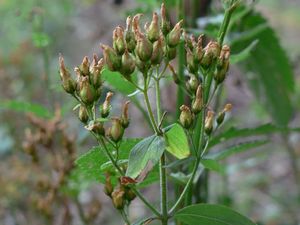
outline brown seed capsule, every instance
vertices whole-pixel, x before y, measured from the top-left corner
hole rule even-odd
[[[126,129],[129,125],[130,121],[129,117],[128,112],[130,101],[126,101],[124,105],[123,106],[122,114],[121,118],[121,122],[122,126]]]
[[[194,94],[196,91],[199,85],[199,81],[197,77],[193,74],[190,74],[190,76],[187,82],[186,81],[186,86],[187,90]]]
[[[192,105],[192,112],[195,114],[197,114],[202,110],[203,106],[202,92],[202,88],[201,84],[200,84],[197,89],[196,94],[195,100],[194,101]]]
[[[142,33],[136,32],[136,35],[137,43],[135,51],[140,60],[144,62],[148,61],[151,58],[153,50],[153,46],[152,44]]]
[[[97,121],[92,121],[86,126],[85,127],[86,129],[93,132],[94,133],[98,135],[104,136],[105,134],[105,130],[103,126],[103,122]]]
[[[195,74],[197,73],[198,69],[198,65],[195,60],[194,55],[192,52],[189,48],[186,48],[186,58],[187,68],[190,73]]]
[[[175,47],[179,44],[182,31],[181,25],[182,27],[183,20],[182,20],[178,22],[170,32],[167,37],[167,44],[171,47]]]
[[[94,64],[92,68],[91,67],[90,75],[90,79],[92,83],[95,88],[98,88],[102,85],[101,74],[104,64],[104,61],[102,57],[97,63],[96,65],[93,63]]]
[[[125,45],[124,35],[124,31],[122,27],[118,26],[119,27],[116,27],[113,33],[113,46],[118,55],[122,55],[125,51],[126,46]]]
[[[197,44],[195,49],[194,52],[194,57],[196,62],[199,63],[201,62],[203,55],[203,49],[202,45],[203,39],[203,35],[200,35],[198,38]]]
[[[163,3],[162,2],[161,9],[161,16],[162,20],[161,21],[161,30],[164,36],[168,36],[167,35],[170,31],[170,23],[167,19],[166,12],[165,4]]]
[[[114,71],[118,71],[120,69],[121,65],[121,59],[117,54],[114,49],[106,45],[101,45],[101,47],[103,50],[104,60],[109,70]]]
[[[161,63],[163,58],[163,53],[164,55],[163,49],[162,38],[164,37],[159,37],[159,38],[155,43],[154,41],[153,47],[153,51],[152,55],[151,60],[152,65],[157,65]]]
[[[80,82],[79,86],[80,92],[79,90],[79,95],[81,99],[86,105],[90,105],[95,101],[96,93],[95,89],[94,88],[89,82],[89,78],[87,77],[83,77]]]
[[[209,42],[207,46],[206,46],[204,50],[204,54],[201,61],[201,66],[205,68],[207,68],[211,65],[212,61],[218,57],[219,57],[220,51],[220,47],[218,43],[219,42],[211,42],[213,41]]]
[[[172,74],[173,81],[177,84],[180,84],[180,80],[174,68],[171,64],[168,64],[168,66]]]
[[[146,32],[147,34],[148,39],[152,42],[154,42],[158,40],[159,36],[159,31],[158,16],[156,12],[154,12],[153,15],[152,21],[148,28]]]
[[[62,56],[59,56],[60,72],[60,76],[62,81],[62,85],[64,89],[67,93],[73,94],[75,92],[76,88],[76,84],[75,80],[73,80],[70,73],[66,68],[64,64],[64,60]]]
[[[131,188],[127,187],[125,189],[125,199],[129,201],[130,202],[136,198],[136,194],[133,192]]]
[[[106,94],[106,98],[101,108],[101,115],[104,119],[105,118],[109,115],[111,106],[111,99],[113,95],[113,92],[109,92]]]
[[[144,62],[139,59],[139,57],[136,57],[135,59],[135,63],[137,67],[140,71],[141,73],[146,74],[150,67],[151,67],[151,63],[150,61]]]
[[[121,69],[120,71],[123,76],[125,76],[126,79],[130,79],[130,75],[134,72],[135,68],[135,61],[134,59],[128,51],[126,48],[124,55],[123,53],[122,58],[122,64]]]
[[[106,195],[111,197],[112,196],[113,188],[111,181],[111,178],[109,173],[107,171],[106,176],[104,188],[104,192]]]
[[[87,110],[85,107],[86,106],[80,105],[78,119],[79,117],[79,120],[85,124],[88,122],[89,118]]]
[[[188,129],[192,126],[193,122],[193,116],[191,112],[190,108],[184,105],[183,104],[180,108],[181,112],[179,120],[181,124],[184,128]]]
[[[227,72],[228,72],[229,68],[229,64],[230,50],[229,46],[225,45],[222,48],[220,55],[220,56],[217,61],[217,65],[216,70],[214,74],[214,78],[217,84],[219,84],[223,82],[225,80]]]
[[[110,129],[109,136],[115,143],[119,142],[122,138],[124,133],[124,127],[123,127],[120,119],[118,118],[112,118],[112,125]]]
[[[232,107],[232,105],[230,104],[226,104],[223,110],[219,113],[217,118],[216,120],[218,125],[222,124],[224,120],[226,112],[227,112],[231,111]]]
[[[131,25],[132,21],[130,16],[128,16],[126,21],[125,38],[126,44],[128,51],[132,53],[132,51],[133,53],[136,45],[136,42],[134,33],[131,28]]]
[[[125,205],[125,195],[124,197],[125,193],[123,189],[122,191],[119,187],[118,189],[114,190],[111,195],[113,204],[116,209],[123,209]]]
[[[83,59],[83,60],[79,68],[80,68],[81,74],[84,76],[88,76],[89,74],[89,70],[90,64],[89,60],[87,56],[86,55]]]
[[[133,34],[140,33],[141,33],[141,30],[139,24],[140,18],[144,15],[142,14],[138,14],[133,17],[132,26],[132,31],[135,33]]]
[[[165,54],[169,61],[173,60],[176,56],[177,49],[176,47],[172,48],[168,46],[165,46],[164,49]]]
[[[204,129],[206,134],[209,135],[212,133],[213,129],[213,119],[214,115],[213,111],[208,111],[205,119],[205,125]]]

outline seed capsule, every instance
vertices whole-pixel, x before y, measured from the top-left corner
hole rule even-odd
[[[118,189],[114,190],[111,195],[113,204],[116,209],[123,209],[125,205],[125,201],[124,197],[125,193],[123,189],[122,191],[119,187]]]
[[[194,74],[190,74],[190,76],[187,82],[186,81],[186,86],[187,90],[194,94],[196,91],[199,85],[199,81],[195,75]]]
[[[111,181],[111,178],[109,173],[107,171],[106,176],[104,188],[104,192],[106,195],[111,197],[112,196],[113,188]]]
[[[194,50],[194,58],[197,63],[200,63],[202,59],[203,55],[203,49],[202,45],[203,39],[203,35],[200,35],[198,38],[198,40],[196,46]]]
[[[163,58],[163,54],[164,54],[163,50],[162,37],[158,37],[160,38],[155,42],[154,41],[153,47],[153,51],[152,55],[151,60],[152,65],[157,65],[161,63]]]
[[[162,3],[161,8],[161,16],[162,20],[161,21],[161,30],[164,36],[168,36],[167,35],[170,31],[170,23],[167,19],[166,14],[166,10],[165,5],[166,4]]]
[[[89,82],[89,78],[87,77],[83,77],[80,82],[79,86],[80,88],[79,95],[82,101],[87,105],[91,105],[94,101],[96,96],[96,92],[94,88]]]
[[[192,52],[189,48],[186,48],[186,58],[187,68],[190,73],[195,74],[197,73],[198,69],[198,65],[195,60],[194,55]]]
[[[229,68],[229,64],[230,50],[229,46],[225,45],[222,48],[220,55],[220,56],[217,61],[217,65],[216,70],[214,74],[214,78],[217,84],[219,84],[223,82],[225,80],[227,72],[228,72]]]
[[[81,74],[84,76],[88,76],[89,74],[89,70],[90,64],[89,60],[87,56],[86,55],[83,59],[83,60],[79,68],[80,68]]]
[[[202,110],[203,106],[202,92],[202,88],[201,84],[200,84],[197,89],[196,94],[195,100],[194,101],[192,105],[192,112],[195,114],[197,114]]]
[[[176,56],[176,51],[177,53],[176,47],[172,48],[168,46],[165,46],[164,50],[165,54],[169,61],[173,60]]]
[[[226,104],[223,110],[219,113],[217,118],[216,120],[218,125],[222,124],[224,120],[226,112],[227,112],[231,111],[232,107],[232,105],[230,104]]]
[[[122,27],[118,26],[117,29],[116,27],[113,33],[113,46],[116,51],[118,55],[122,55],[125,51],[126,46],[125,45],[124,35],[124,31]]]
[[[101,115],[104,119],[105,118],[109,115],[111,106],[110,101],[111,103],[111,99],[113,95],[113,93],[112,92],[108,92],[106,95],[106,98],[102,106],[101,111]]]
[[[153,46],[151,42],[141,33],[137,32],[136,35],[137,43],[135,51],[140,60],[144,62],[148,61],[151,58],[153,50]]]
[[[117,54],[114,49],[106,45],[101,45],[101,47],[103,50],[104,60],[107,66],[110,71],[118,71],[120,69],[121,65],[121,59]]]
[[[131,29],[131,23],[132,21],[130,16],[128,16],[126,21],[125,38],[126,44],[128,51],[132,53],[132,51],[133,53],[136,45],[136,43],[135,36],[132,30]]]
[[[129,117],[128,112],[130,101],[126,101],[124,105],[123,106],[122,114],[121,118],[121,122],[122,126],[126,129],[129,125],[130,121]]]
[[[117,143],[118,142],[122,139],[124,133],[124,129],[122,125],[121,120],[118,118],[112,118],[112,125],[110,129],[109,136],[113,141]]]
[[[168,66],[172,74],[173,81],[177,84],[180,84],[180,80],[174,68],[171,64],[168,64]]]
[[[159,31],[158,16],[156,12],[154,12],[153,15],[152,21],[147,30],[147,36],[150,41],[153,42],[157,41],[159,37]]]
[[[135,199],[136,198],[136,194],[132,191],[132,189],[127,187],[126,189],[125,187],[125,199],[129,201],[129,202]]]
[[[207,46],[206,46],[204,50],[205,50],[204,54],[201,61],[201,66],[205,67],[203,68],[207,68],[211,65],[212,61],[218,57],[219,57],[220,51],[220,47],[218,43],[216,42],[211,42],[213,41],[209,42]]]
[[[80,121],[86,124],[88,122],[89,118],[87,110],[85,107],[86,106],[80,105],[79,111],[79,115],[78,116]]]
[[[93,132],[94,133],[98,135],[104,136],[105,134],[105,130],[103,126],[103,123],[99,121],[92,121],[86,126],[85,127],[86,129]]]
[[[128,79],[130,79],[130,77],[129,76],[134,72],[135,68],[135,62],[133,58],[130,53],[129,53],[127,49],[126,49],[124,54],[122,56],[122,64],[121,71],[120,71],[122,74],[123,75]]]
[[[180,35],[181,37],[182,30],[181,25],[182,27],[183,20],[182,20],[178,22],[174,27],[170,33],[168,34],[167,39],[167,44],[171,47],[175,47],[179,44],[180,40]]]
[[[92,83],[95,88],[97,88],[101,87],[102,83],[101,77],[101,73],[104,65],[104,61],[102,57],[97,63],[96,65],[95,63],[91,69],[90,74],[90,78]]]
[[[207,114],[206,118],[205,119],[205,132],[208,136],[209,135],[212,133],[213,129],[213,121],[214,113],[212,111],[208,111]]]
[[[73,94],[75,92],[76,88],[76,84],[75,80],[73,80],[70,73],[66,68],[64,64],[64,60],[62,56],[59,56],[60,72],[60,76],[62,81],[62,85],[64,89],[67,93]]]
[[[144,62],[139,59],[139,57],[136,57],[135,59],[135,63],[137,67],[140,71],[140,72],[144,74],[145,73],[148,71],[151,65],[151,62],[147,61],[148,62]]]
[[[193,116],[190,109],[188,109],[190,108],[184,105],[183,104],[180,108],[181,112],[179,120],[181,124],[184,128],[188,129],[192,126],[193,122]]]

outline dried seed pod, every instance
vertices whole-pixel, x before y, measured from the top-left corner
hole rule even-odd
[[[136,195],[131,188],[127,187],[125,189],[125,199],[129,201],[130,202],[136,198]]]
[[[220,47],[218,43],[219,42],[215,42],[211,41],[212,42],[209,42],[207,46],[206,46],[204,50],[205,50],[204,54],[201,61],[201,66],[205,68],[208,68],[210,66],[214,59],[217,59],[215,58],[219,57],[220,51]]]
[[[162,61],[164,52],[163,51],[162,36],[160,36],[158,40],[155,43],[154,41],[153,47],[153,51],[152,55],[151,60],[152,65],[157,65],[161,63]]]
[[[136,35],[137,43],[135,51],[136,55],[138,56],[141,61],[145,62],[149,60],[151,58],[153,50],[153,46],[151,42],[141,33],[137,32]]]
[[[60,72],[60,76],[62,81],[62,85],[64,89],[67,93],[73,94],[75,92],[76,88],[76,84],[75,80],[73,80],[70,73],[66,68],[64,64],[64,60],[62,56],[59,56]]]
[[[113,141],[117,143],[118,142],[122,139],[124,132],[124,127],[122,125],[121,119],[117,118],[112,118],[112,125],[110,129],[109,136],[112,140]]]
[[[139,57],[136,57],[135,59],[135,63],[137,67],[140,71],[140,72],[144,74],[147,73],[147,72],[151,66],[151,62],[150,61],[144,62],[139,59]]]
[[[165,54],[169,61],[173,60],[176,56],[177,50],[177,48],[176,47],[172,48],[166,45],[164,48],[164,50]]]
[[[178,22],[170,32],[167,37],[167,44],[171,47],[175,47],[179,44],[182,31],[181,25],[182,27],[183,20],[182,20]]]
[[[96,95],[96,92],[94,88],[89,82],[89,78],[87,77],[83,77],[80,82],[79,86],[80,92],[79,90],[79,95],[81,99],[86,105],[90,105],[94,103]]]
[[[86,126],[85,127],[86,129],[93,132],[94,133],[98,135],[104,136],[105,134],[105,130],[103,124],[103,122],[97,121],[92,121]]]
[[[124,197],[125,193],[124,190],[123,190],[119,188],[115,190],[114,190],[111,195],[113,204],[116,209],[123,209],[125,205],[125,195]]]
[[[225,80],[227,72],[228,72],[229,68],[229,64],[230,50],[229,46],[225,45],[222,48],[220,55],[220,56],[217,61],[217,65],[216,70],[214,74],[214,78],[217,84],[219,84],[223,82]]]
[[[132,32],[133,30],[134,34],[139,33],[141,33],[141,28],[140,30],[139,22],[142,15],[143,17],[143,14],[138,14],[133,17],[132,26]]]
[[[152,42],[153,42],[157,41],[159,37],[159,33],[160,33],[159,31],[158,16],[156,12],[154,12],[153,15],[151,23],[148,28],[146,32],[147,34],[148,39]]]
[[[227,112],[231,111],[232,107],[232,104],[226,104],[224,108],[218,115],[216,121],[218,125],[221,125],[223,123],[225,116],[226,112]]]
[[[196,94],[196,96],[192,105],[192,112],[195,114],[197,114],[202,110],[203,106],[202,90],[202,85],[200,84],[197,89]]]
[[[196,91],[199,85],[199,81],[197,77],[193,74],[190,74],[188,81],[186,82],[186,86],[187,90],[194,94]]]
[[[203,54],[203,49],[202,45],[203,41],[203,36],[205,35],[200,35],[198,38],[198,40],[196,46],[194,50],[194,58],[198,65],[201,61],[202,59],[204,52]]]
[[[213,111],[208,111],[205,119],[205,126],[204,128],[205,132],[208,136],[212,133],[213,129],[213,119],[214,115]]]
[[[97,88],[101,87],[102,83],[101,77],[101,73],[104,65],[104,61],[102,57],[97,63],[96,65],[93,63],[94,64],[92,68],[91,69],[90,74],[90,78],[91,82],[95,88]]]
[[[198,69],[198,65],[196,61],[195,60],[193,52],[188,48],[186,48],[186,58],[187,68],[190,73],[195,74],[197,73]]]
[[[189,107],[185,105],[182,105],[180,108],[181,112],[179,120],[181,124],[185,129],[189,129],[192,126],[193,122],[193,116]]]
[[[130,75],[134,72],[135,68],[135,61],[134,59],[128,51],[126,48],[124,55],[123,53],[122,58],[122,65],[120,71],[123,76],[125,76],[125,78],[130,79]]]
[[[180,84],[180,80],[174,68],[171,64],[168,64],[168,66],[172,74],[173,81],[177,84]]]
[[[89,70],[90,64],[89,60],[87,56],[86,55],[83,59],[83,60],[79,68],[80,68],[81,74],[84,76],[89,76]]]
[[[113,188],[111,180],[110,172],[109,174],[108,172],[105,174],[106,176],[104,188],[104,192],[107,196],[111,197],[112,196]]]
[[[128,51],[132,53],[132,51],[133,53],[136,46],[136,41],[134,33],[131,29],[131,25],[132,21],[130,16],[128,16],[126,21],[125,38],[126,44]]]
[[[166,10],[165,5],[166,4],[162,3],[161,8],[161,16],[162,20],[161,21],[161,30],[164,36],[168,36],[167,35],[170,31],[170,23],[167,19],[166,14]]]
[[[111,99],[113,95],[113,92],[109,92],[106,94],[106,98],[101,108],[101,115],[104,119],[105,118],[109,115],[111,106]]]
[[[126,101],[124,105],[123,106],[122,114],[121,118],[121,122],[122,126],[126,129],[129,125],[130,121],[129,117],[128,112],[130,101]]]
[[[122,27],[118,26],[119,27],[116,27],[113,33],[113,46],[118,55],[122,55],[125,51],[126,46],[125,44],[124,35],[124,31]]]
[[[103,49],[104,60],[107,66],[110,71],[118,71],[120,69],[121,65],[121,59],[117,54],[114,49],[106,45],[101,44],[101,48]]]
[[[85,124],[88,122],[89,118],[87,110],[85,106],[81,105],[80,104],[78,119],[79,117],[79,120]]]

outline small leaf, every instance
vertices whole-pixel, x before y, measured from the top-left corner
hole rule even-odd
[[[149,137],[144,139],[134,146],[130,153],[127,172],[126,171],[126,176],[128,176],[132,178],[135,178],[142,174],[142,172],[146,170],[144,169],[150,170],[156,165],[163,153],[165,149],[165,142],[163,137],[157,136],[151,136]]]
[[[54,115],[48,111],[48,109],[39,104],[28,102],[21,101],[15,100],[9,100],[5,101],[0,101],[0,110],[1,108],[13,110],[19,112],[28,113],[32,113],[38,117],[49,118]]]
[[[254,50],[256,45],[257,45],[258,41],[259,40],[256,40],[254,41],[248,46],[243,50],[240,52],[236,54],[230,56],[230,63],[232,64],[236,64],[245,60],[250,56],[251,56],[251,52]]]
[[[237,145],[231,147],[227,149],[221,151],[217,153],[207,155],[206,158],[207,159],[221,160],[227,158],[232,155],[238,153],[242,152],[264,145],[269,141],[265,140],[261,140],[259,141],[253,141],[247,142]]]
[[[217,172],[221,174],[223,174],[225,170],[223,166],[217,161],[213,159],[202,159],[201,162],[202,165],[207,169]]]
[[[179,159],[182,159],[188,157],[190,154],[190,152],[187,138],[185,133],[183,129],[179,124],[175,124],[169,131],[167,131],[165,136],[166,138],[167,145],[166,150],[172,154]]]
[[[237,212],[227,207],[221,205],[209,204],[198,204],[192,205],[187,207],[180,210],[175,214],[175,218],[189,225],[200,225],[198,224],[205,225],[256,225],[251,220]]]
[[[170,176],[173,180],[179,184],[183,185],[187,183],[191,175],[187,175],[181,172],[177,172],[175,173],[171,173]]]

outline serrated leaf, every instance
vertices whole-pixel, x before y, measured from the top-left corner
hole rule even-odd
[[[239,52],[251,43],[255,39],[259,40],[259,42],[249,58],[247,58],[241,66],[253,91],[258,99],[264,105],[276,124],[280,126],[286,126],[290,120],[293,112],[293,108],[291,104],[290,97],[294,90],[294,78],[293,71],[288,58],[272,28],[268,26],[255,34],[242,36],[237,40],[231,43],[232,54]],[[243,23],[241,23],[233,29],[242,33],[263,26],[267,23],[266,19],[258,13],[253,11],[253,10],[242,18]]]
[[[221,205],[209,204],[195,204],[197,205],[192,205],[182,209],[177,212],[174,217],[178,220],[183,222],[189,225],[200,225],[198,224],[205,225],[256,225],[251,220],[237,212],[227,207]]]
[[[259,147],[269,142],[266,140],[261,140],[259,141],[251,141],[239,144],[220,151],[220,152],[207,155],[205,158],[208,159],[221,160],[227,158],[232,155],[235,154],[239,153],[255,148]]]
[[[190,154],[188,140],[184,131],[182,127],[178,124],[174,124],[170,130],[165,133],[165,136],[167,144],[166,150],[179,159],[182,159],[188,157]]]
[[[166,147],[164,138],[159,136],[151,136],[149,137],[144,139],[134,146],[130,153],[127,171],[125,176],[128,176],[132,178],[135,178],[139,176],[145,169],[150,170],[156,165],[163,153]]]
[[[39,104],[29,102],[14,100],[8,100],[6,101],[1,101],[0,104],[0,108],[13,110],[13,111],[25,113],[32,113],[37,116],[40,117],[45,118],[49,118],[54,115],[48,111],[50,110]]]
[[[217,161],[213,159],[202,159],[200,162],[205,168],[219,173],[222,174],[223,174],[225,170],[223,166]]]

